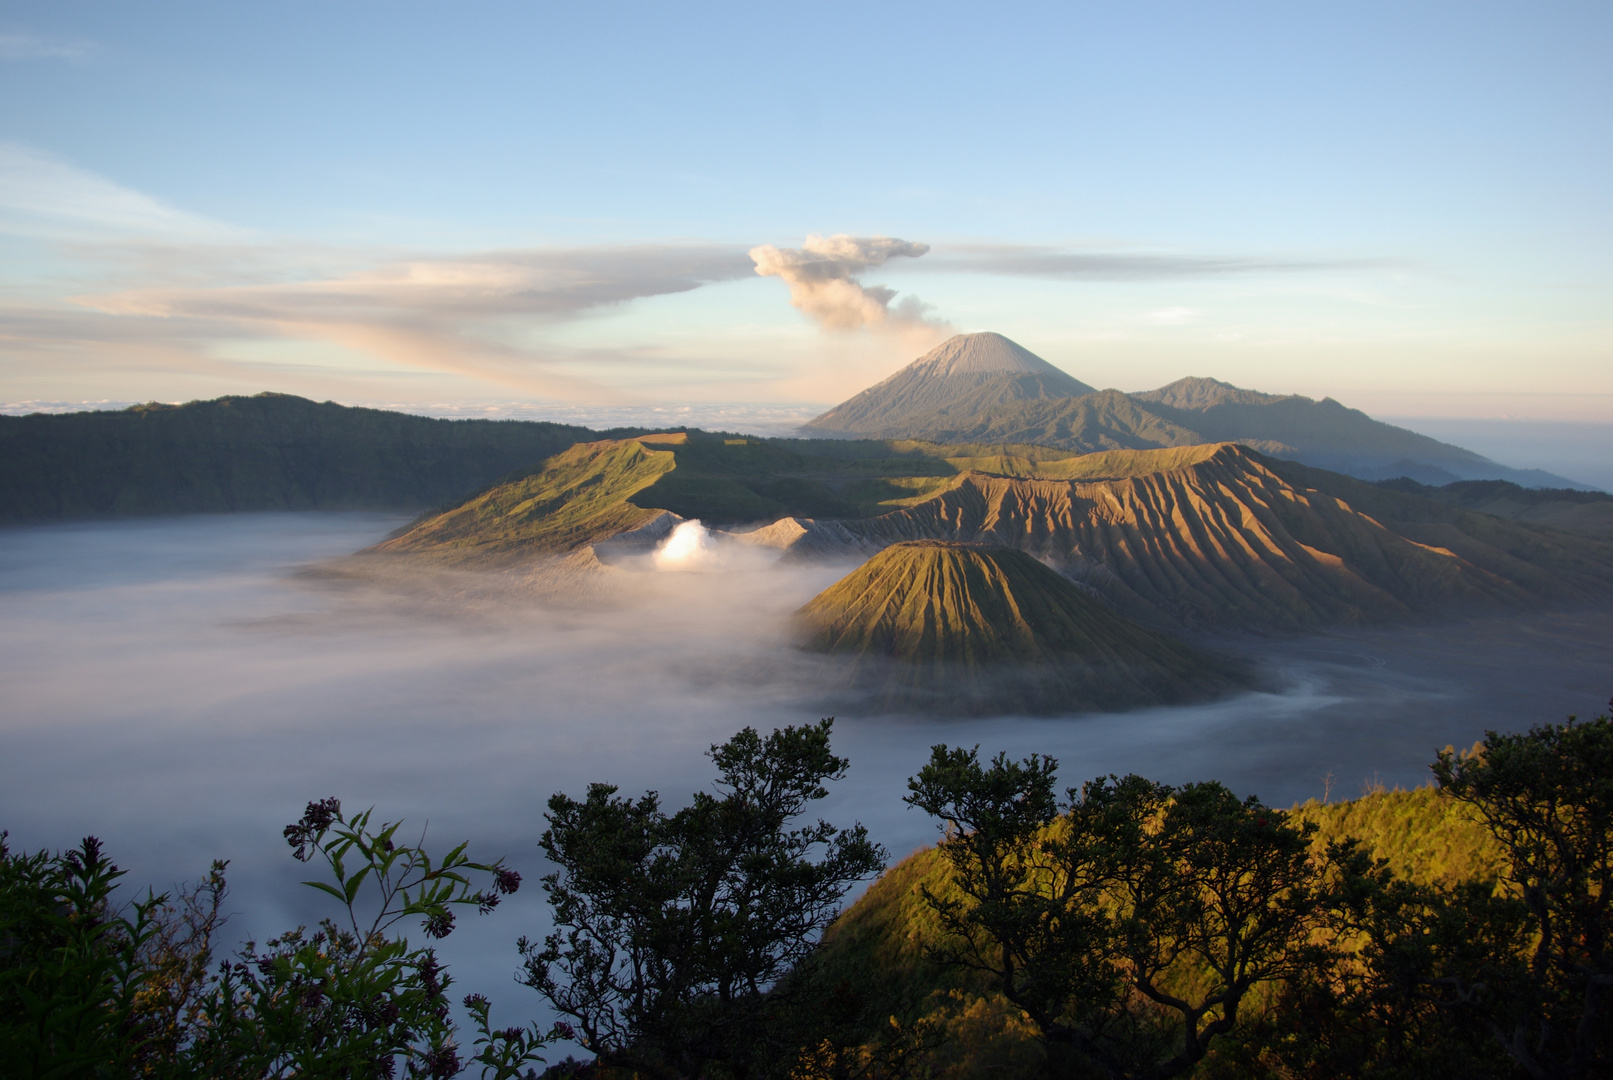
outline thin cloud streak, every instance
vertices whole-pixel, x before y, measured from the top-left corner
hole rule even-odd
[[[711,245],[643,245],[630,247],[507,251],[453,258],[411,260],[341,277],[285,283],[222,287],[140,288],[77,298],[79,302],[104,312],[167,317],[182,316],[282,323],[353,319],[391,322],[405,315],[411,322],[524,315],[567,316],[636,299],[691,291],[705,284],[747,277],[751,268],[742,251]]]
[[[74,297],[75,302],[103,316],[188,323],[197,336],[296,339],[329,342],[388,362],[479,378],[526,392],[567,397],[620,397],[592,380],[559,369],[580,359],[576,351],[514,345],[506,340],[511,323],[554,323],[633,300],[692,291],[706,284],[749,276],[751,265],[742,250],[696,244],[496,252],[457,258],[409,260],[346,276],[272,284],[143,288]]]
[[[163,236],[174,240],[216,240],[243,235],[243,231],[176,209],[157,199],[70,164],[53,155],[17,143],[0,141],[0,232],[23,236],[68,238],[87,235],[103,240],[108,232]]]
[[[917,355],[954,330],[917,297],[861,278],[899,258],[920,271],[1072,280],[1137,280],[1384,267],[1388,263],[1072,251],[1048,246],[967,243],[932,252],[928,244],[891,237],[809,236],[798,249],[695,241],[434,254],[303,242],[208,220],[28,146],[0,141],[0,231],[24,255],[43,255],[52,277],[34,277],[28,300],[18,291],[0,309],[0,365],[38,385],[28,395],[53,392],[38,373],[162,372],[256,381],[267,368],[406,379],[414,372],[466,377],[546,398],[625,402],[649,392],[643,376],[740,380],[753,387],[789,379],[787,370],[691,362],[688,348],[604,343],[590,349],[559,343],[560,326],[646,300],[759,276],[783,279],[792,305],[828,332],[871,331],[879,347]]]
[[[1236,275],[1305,273],[1405,269],[1405,263],[1391,259],[1337,259],[1261,258],[1242,256],[1202,256],[1068,250],[1049,246],[998,244],[974,244],[937,247],[933,258],[915,269],[938,273],[965,273],[1088,281],[1139,281],[1221,277]]]
[[[25,33],[0,33],[0,60],[11,61],[44,60],[59,60],[80,61],[85,60],[100,51],[100,46],[93,42],[77,39],[71,39]]]

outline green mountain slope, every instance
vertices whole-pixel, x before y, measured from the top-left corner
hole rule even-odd
[[[599,437],[589,429],[559,424],[479,420],[442,420],[312,401],[287,395],[263,394],[252,397],[227,397],[177,406],[145,405],[119,411],[0,418],[0,525],[65,518],[253,510],[353,509],[416,509],[462,498],[515,469],[529,466],[576,442]]]
[[[573,446],[527,473],[499,484],[448,511],[429,516],[400,535],[376,545],[371,551],[429,556],[448,562],[485,564],[515,561],[537,554],[562,553],[640,527],[658,515],[656,511],[634,505],[630,499],[674,469],[674,456],[665,446],[684,437],[663,435],[620,441],[593,442]]]
[[[892,544],[797,612],[804,648],[848,657],[851,680],[871,688],[885,707],[992,713],[1023,709],[1058,712],[1180,702],[1214,696],[1241,684],[1240,672],[1170,637],[1138,626],[1027,554],[1013,549],[930,541]]]
[[[855,517],[874,514],[921,499],[952,481],[960,469],[925,444],[833,443],[834,449],[867,454],[813,457],[794,448],[826,445],[808,441],[774,441],[690,431],[655,434],[579,445],[491,487],[456,507],[429,516],[377,550],[426,554],[449,560],[475,561],[563,553],[644,524],[664,510],[721,527],[790,517]],[[963,448],[989,454],[991,448]]]

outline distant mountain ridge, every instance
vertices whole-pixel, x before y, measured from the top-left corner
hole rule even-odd
[[[600,437],[588,428],[541,422],[435,419],[389,411],[319,403],[290,395],[268,393],[170,405],[143,405],[117,411],[0,417],[0,525],[60,519],[210,512],[329,509],[416,510],[462,499],[516,469],[530,466],[578,442]]]
[[[1481,480],[1459,481],[1436,488],[1402,477],[1376,482],[1378,487],[1414,494],[1498,517],[1571,530],[1613,539],[1613,494],[1597,491],[1527,488],[1505,480]]]
[[[1276,395],[1247,390],[1211,378],[1187,377],[1155,390],[1128,394],[1117,390],[1095,391],[999,334],[973,334],[956,336],[903,370],[803,425],[803,434],[834,437],[909,438],[945,443],[961,442],[1034,444],[1083,452],[1237,442],[1269,454],[1369,480],[1405,477],[1436,486],[1464,479],[1502,479],[1533,487],[1586,488],[1575,481],[1538,470],[1513,469],[1456,446],[1372,419],[1329,398],[1318,401],[1299,395]],[[1021,384],[1034,377],[1035,387]]]

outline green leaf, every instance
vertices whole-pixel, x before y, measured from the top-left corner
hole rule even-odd
[[[301,884],[315,888],[332,896],[345,905],[348,901],[345,895],[341,891],[325,882],[317,881],[305,881]]]
[[[345,888],[345,903],[351,906],[363,882],[371,871],[372,867],[368,865],[364,867],[347,882]]]

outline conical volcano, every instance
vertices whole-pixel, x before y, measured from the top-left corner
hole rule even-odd
[[[983,332],[956,335],[892,376],[858,394],[806,424],[806,429],[814,433],[834,432],[885,437],[905,437],[905,430],[923,418],[929,423],[937,415],[970,416],[1009,402],[1080,397],[1095,390],[1000,334]]]
[[[798,611],[807,649],[848,656],[848,680],[888,709],[976,714],[1018,711],[1067,712],[1183,702],[1215,696],[1248,681],[1239,668],[1121,616],[1030,555],[1010,548],[925,540],[893,544]]]

